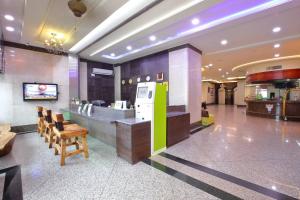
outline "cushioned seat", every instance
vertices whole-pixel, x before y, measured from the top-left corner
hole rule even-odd
[[[11,151],[16,135],[16,133],[10,132],[1,132],[0,135],[0,157],[5,155],[9,153]]]

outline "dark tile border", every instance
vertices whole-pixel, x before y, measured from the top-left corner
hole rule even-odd
[[[295,198],[287,195],[264,187],[236,177],[224,173],[207,167],[202,165],[198,164],[192,162],[164,152],[159,154],[159,155],[169,159],[185,165],[195,169],[206,173],[211,175],[222,179],[238,185],[254,191],[273,198],[280,200],[298,200]]]
[[[143,161],[143,162],[161,171],[178,179],[203,191],[218,198],[226,200],[240,200],[242,199],[232,194],[226,192],[220,189],[203,182],[187,175],[178,171],[168,167],[162,164],[152,160],[148,159],[147,159]]]
[[[4,190],[3,192],[2,199],[5,200],[23,200],[22,182],[21,175],[21,169],[19,165],[15,166],[3,169],[0,170],[0,174],[6,173],[5,174]]]
[[[37,124],[29,124],[29,125],[13,126],[11,128],[11,132],[14,132],[18,134],[23,134],[28,133],[37,132]]]

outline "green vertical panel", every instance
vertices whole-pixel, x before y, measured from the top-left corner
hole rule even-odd
[[[161,84],[156,84],[155,100],[154,109],[154,152],[156,152],[165,148],[166,146],[166,111],[167,107],[166,102],[166,86]]]
[[[64,120],[70,120],[71,119],[71,115],[70,112],[64,112],[62,113],[64,117]]]

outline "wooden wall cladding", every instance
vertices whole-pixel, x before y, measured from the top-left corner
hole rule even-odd
[[[91,76],[91,75],[93,68],[97,68],[113,70],[113,66],[110,64],[97,62],[87,61],[87,71],[88,97],[88,101],[99,100],[103,100],[107,103],[105,104],[108,105],[114,102],[114,76],[109,76],[101,75]]]
[[[271,81],[277,80],[290,79],[296,79],[300,78],[300,69],[287,69],[285,70],[279,70],[273,71],[263,72],[252,74],[247,75],[246,82],[249,83],[255,83]]]
[[[181,113],[176,112],[172,113],[172,112],[167,114],[167,147],[169,147],[189,137],[190,133],[190,114],[188,113]]]
[[[129,125],[127,124],[117,122],[116,129],[117,127],[117,135],[116,139],[117,147],[117,155],[124,159],[128,161],[129,163],[134,164],[147,158],[151,155],[151,123],[150,121],[146,121],[146,122]]]
[[[164,80],[159,82],[168,81],[169,79],[169,64],[168,51],[164,51],[156,54],[151,55],[140,58],[121,64],[121,81],[126,80],[124,86],[121,82],[121,99],[130,101],[133,105],[135,101],[137,82],[137,78],[140,77],[142,82],[146,82],[146,76],[150,76],[152,81],[156,81],[156,74],[163,72]],[[132,79],[132,84],[129,84],[129,79]]]

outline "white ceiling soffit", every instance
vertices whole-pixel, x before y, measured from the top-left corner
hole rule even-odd
[[[102,22],[71,48],[68,50],[73,53],[77,53],[85,48],[94,42],[99,38],[100,38],[110,31],[117,27],[148,6],[158,0],[130,0],[113,13],[106,19]],[[110,2],[113,3],[113,1]]]
[[[111,0],[83,0],[87,7],[87,12],[80,18],[74,16],[68,7],[68,0],[26,0],[24,20],[24,26],[22,32],[23,33],[21,41],[16,41],[14,42],[29,43],[34,46],[44,46],[44,40],[49,38],[51,32],[62,34],[64,35],[64,49],[67,50],[80,40],[92,30],[100,23],[104,21],[108,17],[127,2],[127,0],[113,0],[113,4]]]
[[[144,23],[134,27],[128,28],[131,26],[125,27],[127,31],[115,33],[115,34],[119,34],[115,37],[105,38],[84,51],[81,56],[91,59],[97,58],[105,62],[116,63],[139,56],[146,52],[151,52],[151,49],[157,49],[167,44],[175,44],[179,41],[194,35],[207,29],[250,15],[290,2],[290,0],[263,0],[249,1],[251,0],[241,1],[231,1],[227,0],[223,1],[183,1],[179,1],[170,5],[164,8],[164,12],[157,10],[155,10],[167,5],[170,1],[167,0],[152,9],[143,16],[147,16],[151,12],[152,19],[144,20]],[[198,26],[192,26],[190,22],[191,18],[195,16],[200,18],[201,22]],[[160,37],[154,42],[150,43],[148,38],[150,34],[154,34]],[[132,51],[125,50],[128,44],[135,46]],[[181,17],[176,19],[176,14]],[[108,59],[99,58],[101,57],[107,58]],[[170,12],[165,12],[166,9]]]
[[[106,60],[101,56],[100,52],[113,46],[118,46],[118,42],[119,43],[128,39],[131,39],[143,36],[159,30],[181,19],[194,13],[205,9],[222,1],[223,0],[183,0],[164,0],[159,4],[149,10],[138,17],[134,19],[125,25],[91,46],[79,54],[83,57],[94,60]],[[92,54],[93,56],[89,56]],[[109,60],[106,61],[109,62]]]

